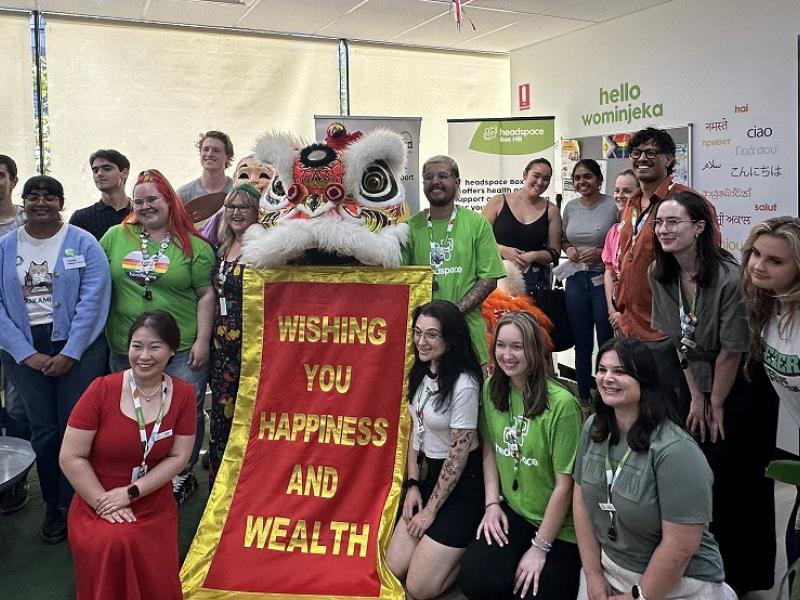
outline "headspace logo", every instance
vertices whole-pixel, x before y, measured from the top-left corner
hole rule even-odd
[[[624,123],[629,124],[633,121],[648,118],[662,117],[664,114],[663,103],[657,103],[637,102],[641,95],[641,89],[639,85],[623,82],[618,87],[607,90],[602,87],[599,90],[599,105],[607,109],[596,112],[581,115],[584,126],[614,123]]]

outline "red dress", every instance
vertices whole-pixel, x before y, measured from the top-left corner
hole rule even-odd
[[[110,523],[98,517],[93,509],[76,493],[69,508],[68,519],[68,539],[75,567],[78,600],[142,600],[181,599],[182,593],[178,575],[179,569],[177,522],[177,505],[173,495],[171,482],[167,482],[162,488],[135,501],[132,506],[136,521],[132,523]],[[89,457],[89,461],[101,485],[106,489],[130,485],[133,468],[142,462],[142,450],[137,422],[121,412],[119,404],[122,391],[123,376],[118,372],[95,380],[84,393],[73,410],[67,424],[73,428],[96,431]],[[163,418],[160,432],[171,430],[173,434],[157,441],[148,456],[147,463],[150,469],[166,456],[172,445],[175,435],[194,435],[196,428],[195,392],[193,386],[173,377],[173,392],[169,409]],[[153,423],[147,423],[146,431],[149,438]]]

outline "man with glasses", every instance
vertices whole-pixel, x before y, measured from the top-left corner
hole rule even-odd
[[[403,250],[404,265],[431,265],[433,272],[433,298],[454,302],[464,315],[468,325],[473,345],[482,363],[487,364],[486,331],[480,308],[483,301],[496,287],[498,279],[506,275],[490,224],[483,216],[466,208],[454,206],[460,189],[459,165],[450,157],[441,155],[427,159],[422,168],[423,190],[431,208],[419,212],[409,220],[409,239]]]
[[[639,181],[640,189],[634,193],[623,210],[621,217],[622,226],[619,236],[619,273],[614,307],[609,306],[609,314],[616,309],[620,314],[617,324],[624,335],[644,341],[648,344],[662,370],[663,380],[674,387],[680,398],[679,412],[683,418],[688,414],[690,394],[678,362],[677,350],[665,334],[654,329],[651,324],[652,292],[648,282],[647,271],[654,258],[654,231],[653,222],[656,205],[671,192],[687,191],[698,192],[673,180],[672,175],[676,162],[674,141],[667,131],[654,128],[646,128],[635,133],[629,143],[633,171]],[[719,242],[720,236],[714,206],[708,203],[712,213],[715,239]]]
[[[99,149],[90,156],[89,162],[93,175],[94,184],[101,193],[101,198],[91,206],[75,211],[70,218],[69,223],[77,226],[89,232],[99,241],[110,227],[121,223],[130,211],[130,199],[124,190],[130,167],[130,162],[125,156],[116,150],[110,149]]]

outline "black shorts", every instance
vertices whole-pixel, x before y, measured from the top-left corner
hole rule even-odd
[[[433,523],[426,532],[426,535],[435,541],[446,546],[457,548],[466,548],[475,537],[476,531],[484,512],[484,489],[481,450],[478,448],[470,453],[463,471],[455,487],[439,510]],[[428,468],[427,476],[419,485],[423,503],[427,504],[437,482],[444,460],[427,458]]]

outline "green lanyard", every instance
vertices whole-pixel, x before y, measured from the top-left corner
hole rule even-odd
[[[146,434],[146,426],[141,403],[136,393],[137,387],[132,370],[129,373],[129,380],[136,418],[139,430],[139,435],[142,446],[143,454],[141,469],[146,471],[146,459],[153,447],[158,435],[162,421],[166,399],[166,386],[163,374],[160,382],[161,392],[161,401],[154,425],[149,440]]]
[[[512,397],[509,393],[509,431],[511,439],[507,439],[506,442],[512,455],[514,461],[513,466],[513,473],[512,490],[516,492],[519,488],[518,474],[521,457],[522,436],[524,427],[524,414],[521,415],[521,419],[517,422],[514,418]]]
[[[612,542],[617,540],[617,533],[615,523],[616,508],[614,506],[612,500],[612,495],[613,487],[624,465],[627,461],[631,453],[631,449],[628,448],[615,470],[612,467],[609,456],[608,444],[605,457],[606,491],[607,491],[606,503],[600,503],[600,507],[604,512],[608,512],[610,521],[607,536]]]

